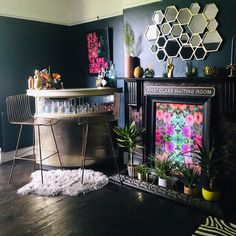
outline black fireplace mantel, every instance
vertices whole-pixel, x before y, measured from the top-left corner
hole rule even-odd
[[[210,122],[214,127],[212,128],[219,130],[219,137],[225,137],[225,131],[221,132],[228,124],[226,125],[225,121],[230,121],[234,125],[236,121],[236,78],[220,77],[198,77],[192,78],[176,77],[174,78],[142,78],[138,79],[132,78],[124,78],[125,92],[125,123],[127,124],[133,121],[137,124],[138,128],[147,128],[147,124],[149,124],[148,117],[148,110],[147,107],[151,106],[148,102],[152,97],[161,98],[165,97],[172,99],[176,96],[176,93],[164,94],[159,93],[155,94],[155,89],[158,91],[159,88],[163,88],[170,91],[172,87],[177,88],[211,88],[214,92],[211,100],[212,108],[212,113],[213,119],[217,120],[217,124],[212,124],[215,122]],[[147,86],[154,87],[154,94],[147,94],[145,89]],[[146,154],[142,151],[138,151],[137,155],[144,158]],[[183,98],[185,95],[183,93]],[[148,151],[148,148],[145,149]],[[150,140],[150,134],[149,137]]]
[[[227,77],[221,78],[223,77],[199,77],[189,78],[183,77],[167,78],[163,78],[157,77],[155,78],[141,78],[137,79],[133,78],[125,78],[125,89],[126,105],[139,108],[143,105],[144,101],[144,96],[145,96],[144,92],[145,86],[155,85],[156,86],[195,86],[193,87],[210,86],[216,89],[217,96],[219,96],[219,104],[222,108],[222,113],[232,114],[236,114],[236,77],[231,78]]]

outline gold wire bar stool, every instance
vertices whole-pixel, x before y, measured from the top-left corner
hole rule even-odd
[[[31,110],[29,97],[25,94],[21,94],[17,95],[6,97],[6,104],[8,120],[11,124],[21,125],[20,126],[14,157],[11,169],[9,178],[8,183],[10,185],[16,160],[25,160],[34,162],[34,169],[36,164],[35,143],[35,129],[37,129],[37,134],[39,149],[39,158],[41,174],[41,180],[43,185],[43,173],[42,162],[46,159],[56,154],[57,154],[58,158],[61,167],[62,169],[62,164],[61,159],[58,148],[54,132],[53,127],[59,120],[50,118],[36,118],[32,115]],[[34,158],[22,157],[22,155],[29,151],[31,151],[32,149],[22,153],[18,155],[18,149],[22,132],[23,125],[33,126],[33,153]],[[40,127],[44,127],[42,126],[46,126],[51,128],[52,135],[54,140],[56,151],[46,157],[42,158],[41,138],[40,131]]]
[[[113,142],[112,135],[111,131],[112,123],[113,122],[117,121],[119,117],[120,105],[120,94],[118,93],[114,93],[114,95],[113,112],[109,114],[101,114],[94,116],[92,116],[82,117],[78,119],[78,125],[82,125],[82,133],[83,137],[82,144],[82,165],[81,163],[82,172],[81,183],[83,184],[84,179],[84,175],[85,163],[87,158],[86,157],[87,145],[89,128],[89,124],[101,123],[105,123],[107,128],[109,139],[111,146],[112,153],[115,167],[116,171],[117,172],[119,176],[120,182],[121,184],[121,179],[120,175],[119,170],[116,153],[115,148]]]

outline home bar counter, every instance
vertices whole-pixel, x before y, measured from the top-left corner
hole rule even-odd
[[[63,167],[72,167],[81,165],[82,143],[82,127],[78,123],[78,119],[84,117],[88,117],[96,119],[99,115],[111,114],[113,109],[114,93],[122,93],[122,88],[114,88],[104,87],[102,88],[83,88],[71,89],[49,90],[27,90],[27,95],[35,98],[35,117],[40,118],[55,118],[59,120],[57,124],[53,126],[62,161]],[[110,145],[106,145],[109,141],[107,131],[105,125],[101,123],[98,123],[89,125],[89,129],[87,149],[86,157],[91,158],[84,164],[89,165],[107,160],[105,159],[111,156]],[[51,153],[55,151],[55,145],[53,141],[50,128],[46,127],[41,127],[41,137],[42,153],[43,157],[47,156]],[[54,166],[60,166],[56,155],[43,161],[43,165]],[[36,148],[38,143],[36,139]],[[38,158],[37,151],[36,154]]]

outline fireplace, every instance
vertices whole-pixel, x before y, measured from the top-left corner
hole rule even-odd
[[[146,140],[146,152],[147,156],[151,154],[157,156],[171,156],[176,161],[182,163],[187,158],[188,162],[192,162],[192,157],[191,150],[195,149],[203,143],[207,146],[209,143],[211,127],[212,99],[215,94],[215,89],[212,87],[198,87],[164,86],[166,87],[158,86],[146,86],[144,91],[145,99],[145,125],[147,133]]]

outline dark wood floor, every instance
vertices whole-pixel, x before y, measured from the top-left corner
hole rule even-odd
[[[7,181],[11,163],[6,163],[0,166],[0,236],[25,235],[44,236],[59,235],[103,236],[134,236],[143,235],[147,236],[151,235],[166,236],[190,236],[200,223],[204,222],[206,214],[197,210],[148,193],[141,192],[124,186],[120,187],[111,183],[97,191],[91,192],[86,195],[73,197],[66,196],[44,197],[34,195],[20,196],[16,193],[17,189],[29,181],[32,170],[32,163],[24,162],[19,161],[14,173],[13,184],[7,186]]]

